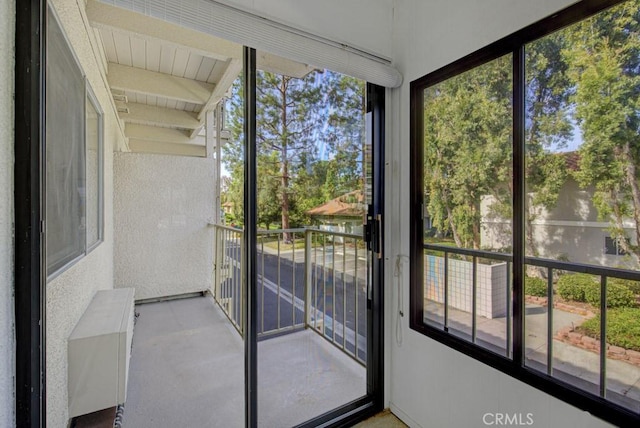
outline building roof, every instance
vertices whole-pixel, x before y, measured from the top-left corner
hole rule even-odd
[[[313,217],[362,217],[366,212],[366,204],[364,204],[364,193],[360,190],[356,190],[342,195],[323,204],[315,207],[307,211],[306,214]]]
[[[567,169],[571,171],[577,171],[579,168],[579,163],[581,158],[580,154],[576,151],[571,151],[573,152],[566,152],[562,154],[564,156],[566,164]]]

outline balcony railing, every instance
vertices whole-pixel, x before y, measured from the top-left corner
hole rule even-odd
[[[631,409],[636,409],[640,400],[640,389],[632,385],[640,378],[640,366],[631,364],[619,348],[608,344],[607,316],[611,309],[608,300],[612,279],[640,281],[640,272],[592,265],[530,257],[524,257],[526,268],[534,267],[546,283],[546,292],[542,299],[526,301],[524,320],[524,339],[525,365],[531,368],[574,385],[582,389]],[[512,272],[513,258],[511,254],[465,249],[436,244],[424,244],[424,322],[482,347],[510,358],[512,354]],[[599,298],[595,306],[569,301],[559,302],[557,281],[560,277],[577,273],[590,275]],[[581,343],[573,343],[580,334],[580,324],[594,317],[599,317],[597,338],[588,338]]]
[[[366,360],[366,307],[367,263],[364,239],[359,235],[307,228],[303,229],[258,230],[257,255],[258,285],[258,338],[262,339],[306,328],[310,328],[363,365]],[[244,332],[242,312],[244,306],[242,300],[245,283],[243,276],[243,230],[217,225],[215,229],[215,261],[213,294],[216,301],[242,336]]]

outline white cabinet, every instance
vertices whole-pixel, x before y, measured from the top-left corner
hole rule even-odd
[[[74,417],[115,406],[126,401],[128,371],[134,320],[134,288],[124,288],[97,292],[68,339],[68,377],[69,417]]]

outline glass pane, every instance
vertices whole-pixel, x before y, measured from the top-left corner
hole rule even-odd
[[[512,198],[511,184],[512,176],[512,73],[511,56],[507,55],[465,72],[424,90],[424,204],[425,322],[501,354],[507,355],[510,324],[511,260],[512,233],[511,228]]]
[[[640,292],[640,282],[636,281],[615,279],[611,278],[607,281],[608,305],[606,320],[606,342],[608,346],[606,356],[606,376],[605,380],[606,390],[606,398],[636,412],[640,412],[640,383],[635,381],[640,371],[640,324],[637,307],[628,307],[622,304],[625,298],[624,287],[632,292],[637,303]],[[601,334],[593,329],[600,327],[600,320],[598,316],[592,320],[588,320],[581,326],[584,333],[595,346],[595,350],[599,350],[600,343],[598,340]]]
[[[366,210],[364,153],[365,139],[365,82],[327,70],[318,70],[286,60],[273,58],[271,64],[260,51],[258,63],[263,67],[257,72],[258,208],[258,393],[259,426],[294,426],[364,396],[366,392],[367,325],[366,320],[367,265],[362,223]]]
[[[88,96],[86,102],[86,164],[87,192],[86,208],[87,230],[87,247],[90,247],[102,238],[102,206],[103,202],[102,189],[102,164],[103,148],[102,143],[103,139],[102,132],[102,115],[95,106],[92,97]]]
[[[221,223],[216,229],[216,264],[222,267],[219,277],[215,280],[216,286],[215,295],[217,301],[237,330],[243,334],[245,326],[242,325],[242,314],[245,309],[245,303],[242,297],[246,282],[242,272],[243,267],[244,213],[244,176],[245,172],[244,159],[244,78],[242,72],[235,80],[230,89],[230,96],[225,105],[225,114],[217,119],[223,121],[223,126],[229,126],[224,131],[230,135],[230,139],[222,146],[221,159],[222,165],[220,182],[221,186],[220,200],[222,213]]]
[[[640,30],[640,1],[629,1],[601,13],[587,20],[547,36],[526,46],[526,182],[525,241],[528,260],[525,282],[527,312],[525,327],[526,364],[595,394],[637,411],[640,407],[640,367],[633,358],[640,349],[637,341],[640,324],[637,282],[616,278],[620,275],[638,278],[640,251],[638,240],[640,200],[638,186],[639,143],[637,97],[640,86],[640,46],[637,41]],[[600,343],[602,310],[606,310],[606,346]],[[603,290],[607,295],[606,302],[600,301]]]
[[[54,16],[50,12],[47,29],[46,102],[46,229],[46,246],[47,274],[50,275],[84,253],[86,244],[86,218],[85,214],[86,198],[85,167],[85,86],[84,78],[66,42],[65,37]]]

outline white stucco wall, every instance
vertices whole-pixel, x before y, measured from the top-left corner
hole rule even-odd
[[[14,239],[13,235],[14,229],[13,179],[14,165],[14,48],[15,2],[11,0],[0,0],[0,51],[2,55],[0,62],[0,426],[7,427],[13,426],[15,416],[14,407],[15,349],[13,284]]]
[[[58,15],[62,26],[85,74],[104,112],[104,237],[104,242],[77,263],[47,284],[47,329],[46,333],[47,371],[47,425],[53,427],[66,427],[68,420],[67,367],[67,339],[69,335],[97,290],[113,288],[113,149],[123,143],[124,137],[110,100],[110,95],[103,76],[100,71],[87,31],[89,27],[83,12],[85,2],[74,0],[50,0]]]
[[[597,427],[608,426],[604,422],[540,391],[409,329],[408,315],[401,319],[402,342],[398,345],[396,332],[397,278],[393,276],[396,256],[409,254],[409,185],[410,181],[409,102],[409,85],[411,81],[570,4],[571,0],[482,0],[470,1],[432,0],[427,2],[419,0],[398,0],[396,4],[393,41],[394,63],[406,79],[401,89],[390,91],[389,112],[393,128],[389,132],[387,151],[387,180],[386,253],[389,260],[385,272],[389,293],[387,299],[387,336],[388,397],[391,409],[413,427],[483,427],[482,416],[488,412],[533,413],[534,427],[555,427],[568,426]],[[405,315],[409,313],[409,270],[406,258],[401,282]]]
[[[133,153],[116,153],[114,161],[115,187],[115,287],[132,287],[136,289],[136,299],[144,299],[171,296],[210,289],[213,281],[213,228],[207,225],[214,217],[214,159],[205,158]]]

